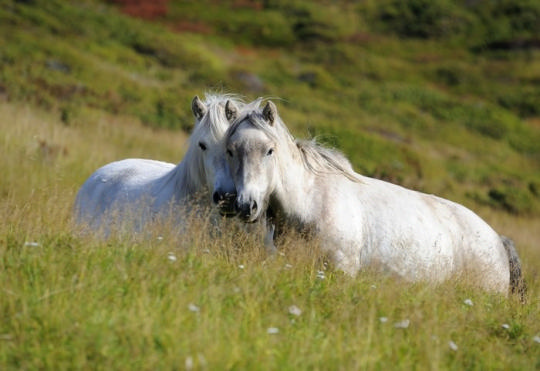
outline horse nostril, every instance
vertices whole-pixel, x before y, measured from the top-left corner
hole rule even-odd
[[[257,203],[254,199],[251,204],[251,213],[253,213],[257,211]]]
[[[218,192],[217,191],[213,193],[213,202],[216,204],[220,203],[219,202],[222,198]]]

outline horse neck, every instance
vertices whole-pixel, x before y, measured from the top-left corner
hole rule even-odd
[[[301,158],[301,154],[295,144],[290,144],[289,148],[291,156],[290,160],[282,162],[280,169],[279,182],[275,193],[271,201],[284,217],[304,223],[312,223],[315,216],[314,210],[319,204],[318,200],[322,195],[315,190],[321,189],[322,178],[317,176],[308,170],[304,165]]]
[[[200,174],[197,173],[196,167],[191,165],[185,158],[168,174],[164,180],[164,186],[172,186],[174,190],[173,192],[175,199],[179,201],[191,197],[193,197],[207,188],[194,180],[200,179]]]

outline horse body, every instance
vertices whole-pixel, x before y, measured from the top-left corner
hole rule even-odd
[[[409,190],[399,186],[362,176],[358,184],[338,176],[329,176],[326,180],[319,177],[318,181],[323,183],[316,186],[322,192],[316,192],[316,199],[326,199],[331,206],[316,210],[315,217],[310,223],[317,222],[317,233],[321,236],[324,246],[331,251],[337,266],[352,275],[364,267],[378,267],[411,281],[425,280],[441,282],[453,276],[474,275],[473,279],[483,278],[478,282],[483,286],[498,291],[507,291],[509,276],[508,259],[499,236],[479,217],[463,206],[438,197]],[[288,208],[284,215],[290,214],[292,210]],[[309,203],[310,198],[303,201]]]
[[[107,164],[90,176],[80,189],[76,197],[75,208],[77,222],[94,230],[103,229],[108,235],[110,226],[114,223],[126,224],[136,230],[157,217],[169,217],[173,215],[180,222],[188,205],[184,202],[200,194],[222,205],[221,211],[227,213],[228,198],[234,197],[235,189],[229,175],[229,171],[222,152],[221,144],[224,134],[236,112],[228,112],[225,108],[226,102],[234,98],[228,95],[208,95],[205,102],[200,101],[198,97],[193,98],[192,110],[197,121],[189,141],[189,145],[183,160],[177,165],[158,161],[143,159],[128,159]],[[237,105],[243,106],[241,102],[236,102]]]
[[[478,285],[492,291],[507,293],[509,285],[509,261],[500,236],[477,215],[462,205],[431,195],[425,194],[383,181],[362,176],[354,172],[345,158],[313,143],[294,140],[280,119],[273,103],[269,102],[265,108],[240,117],[231,126],[225,136],[230,170],[236,187],[239,216],[247,222],[255,221],[267,214],[274,215],[277,224],[288,224],[309,230],[320,239],[323,249],[330,253],[336,266],[351,275],[367,267],[376,267],[412,281],[425,280],[439,282],[454,277],[462,277],[475,280]]]
[[[86,222],[92,229],[96,230],[103,226],[107,226],[114,222],[116,218],[121,218],[125,222],[128,217],[140,227],[151,220],[152,215],[163,214],[171,202],[177,202],[180,198],[174,180],[182,171],[185,166],[145,159],[126,159],[105,165],[92,174],[80,189],[76,199],[77,217],[79,222]]]

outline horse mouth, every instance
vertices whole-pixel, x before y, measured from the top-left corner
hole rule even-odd
[[[244,223],[251,224],[258,222],[260,218],[258,216],[256,217],[246,216],[248,217],[243,216],[240,214],[236,214]]]
[[[259,222],[264,215],[264,213],[256,211],[252,213],[246,213],[241,211],[237,211],[236,216],[243,222],[249,224],[251,224]]]

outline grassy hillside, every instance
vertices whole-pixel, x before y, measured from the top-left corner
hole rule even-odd
[[[298,137],[321,136],[322,140],[345,151],[358,171],[433,193],[442,194],[472,205],[485,204],[517,214],[540,215],[540,160],[539,91],[540,65],[538,57],[538,5],[534,2],[463,5],[459,2],[393,1],[352,3],[346,2],[225,2],[168,2],[166,15],[144,9],[143,14],[158,15],[153,22],[121,16],[120,9],[92,0],[73,5],[62,1],[34,2],[9,1],[0,11],[0,90],[4,99],[36,104],[57,113],[67,125],[80,119],[88,108],[135,116],[148,126],[189,129],[191,122],[188,101],[208,88],[243,93],[249,100],[261,95],[281,98],[278,104],[284,118]],[[415,24],[417,29],[409,30],[406,25]]]
[[[540,67],[536,2],[386,1],[241,1],[153,2],[154,7],[133,7],[132,2],[7,1],[0,10],[0,219],[0,369],[338,369],[476,369],[535,370],[540,368],[540,247]],[[169,225],[155,226],[145,238],[125,235],[104,241],[75,233],[69,216],[77,188],[98,166],[125,157],[145,157],[178,163],[185,150],[185,142],[193,119],[188,105],[192,97],[210,88],[243,94],[249,99],[270,95],[296,137],[315,137],[344,151],[358,171],[462,202],[484,217],[498,231],[513,238],[521,255],[530,298],[525,305],[476,290],[461,281],[434,287],[428,283],[411,285],[366,271],[353,280],[327,266],[316,248],[288,235],[276,257],[267,258],[256,235],[245,234],[233,221],[222,228],[219,237],[208,233],[205,218],[194,220],[194,228],[179,239]]]
[[[141,155],[172,160],[179,157],[186,137],[133,124],[132,119],[95,113],[86,116],[91,125],[66,126],[56,115],[11,103],[0,103],[0,157],[2,201],[0,207],[0,280],[0,370],[43,369],[251,369],[258,370],[339,369],[479,369],[536,370],[540,365],[540,329],[537,318],[539,312],[540,220],[480,210],[495,228],[514,237],[522,258],[529,287],[529,302],[523,305],[513,298],[507,299],[487,294],[458,281],[435,287],[428,283],[412,285],[367,271],[353,279],[329,268],[315,246],[289,235],[280,246],[280,254],[268,258],[257,235],[247,234],[231,221],[222,227],[219,238],[207,233],[207,219],[194,219],[191,230],[179,237],[169,225],[155,226],[145,238],[123,234],[107,241],[75,234],[69,218],[77,181],[107,159]]]

